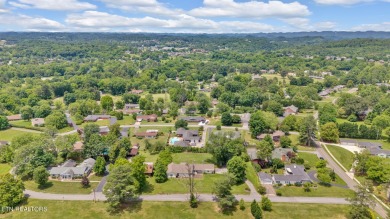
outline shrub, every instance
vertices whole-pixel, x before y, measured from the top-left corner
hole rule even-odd
[[[282,196],[282,192],[279,190],[277,190],[276,193],[277,196]]]
[[[241,209],[242,211],[245,210],[245,203],[243,199],[240,199],[239,204],[240,211]]]
[[[257,190],[261,195],[265,195],[266,193],[266,188],[264,186],[260,185]]]

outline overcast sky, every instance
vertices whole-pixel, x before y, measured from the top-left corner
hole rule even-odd
[[[335,30],[356,31],[361,30],[390,31],[390,0],[294,0],[272,1],[224,0],[0,0],[0,31],[62,31],[125,32],[158,32],[181,33],[238,33],[318,31]]]

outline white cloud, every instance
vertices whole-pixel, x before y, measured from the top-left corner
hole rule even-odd
[[[279,1],[269,1],[268,3],[257,1],[252,1],[239,3],[232,0],[203,0],[204,7],[196,8],[189,11],[190,15],[201,17],[234,17],[255,18],[278,17],[282,18],[285,17],[302,17],[310,15],[308,7],[298,2],[286,3]]]
[[[226,21],[217,22],[212,20],[196,18],[195,17],[183,14],[179,15],[175,18],[165,19],[161,19],[149,17],[137,18],[132,18],[110,14],[105,12],[91,11],[85,11],[87,12],[71,14],[66,18],[66,23],[71,26],[81,31],[85,29],[89,30],[110,31],[142,32],[170,32],[193,33],[225,33],[246,32],[244,33],[253,32],[269,32],[274,31],[274,28],[270,25],[254,22]]]
[[[295,29],[292,31],[320,31],[333,30],[337,25],[336,23],[328,21],[326,21],[315,23],[311,23],[309,19],[305,18],[292,18],[288,19],[279,19],[286,23],[292,26]]]
[[[6,0],[0,0],[0,13],[4,13],[9,11],[5,9],[5,6]]]
[[[67,11],[82,10],[97,9],[96,5],[86,2],[81,2],[77,0],[20,0],[16,1],[13,1],[9,2],[9,4],[16,7],[27,8],[32,8],[48,10],[56,10]]]
[[[384,23],[370,24],[364,24],[351,28],[351,30],[356,31],[385,31],[389,32],[390,30],[390,22],[382,22]]]
[[[360,3],[371,2],[377,1],[375,0],[313,0],[316,2],[320,4],[331,5],[352,5]],[[381,0],[385,2],[390,2],[390,0]]]
[[[45,31],[60,30],[64,30],[65,26],[60,23],[56,21],[40,17],[33,17],[25,15],[19,15],[3,14],[5,15],[0,15],[0,25],[5,29],[9,27],[13,30],[17,30],[19,28],[22,30]]]

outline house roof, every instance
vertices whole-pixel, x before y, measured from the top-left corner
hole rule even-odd
[[[21,120],[22,119],[21,114],[14,114],[16,115],[12,115],[5,117],[8,118],[6,119],[10,121],[17,120]]]
[[[85,167],[92,168],[94,165],[96,161],[96,160],[92,158],[89,158],[85,160],[79,165],[77,166],[80,167]]]
[[[272,181],[272,176],[269,174],[262,172],[261,172],[258,174],[261,182],[272,182],[273,180]]]
[[[310,181],[310,178],[307,177],[302,175],[282,175],[276,174],[274,175],[273,176],[274,180],[276,181],[280,181],[295,182]]]
[[[130,155],[132,156],[136,156],[138,153],[138,148],[131,148]]]
[[[7,141],[0,141],[0,146],[7,145],[10,143]]]
[[[298,113],[298,107],[294,106],[295,105],[290,105],[290,106],[283,108],[286,110],[291,110],[296,113],[297,111]]]
[[[187,141],[176,141],[175,143],[174,141],[174,146],[187,147],[191,146],[190,145]]]
[[[74,175],[74,174],[78,175],[82,175],[88,171],[88,168],[84,166],[80,166],[76,167],[52,167],[49,171],[50,175],[64,175],[62,174],[70,175]]]
[[[144,162],[145,166],[145,173],[149,174],[153,173],[154,167],[154,166],[153,162]]]
[[[279,130],[275,131],[272,135],[274,137],[278,137],[285,136],[285,133]]]
[[[83,146],[83,143],[80,141],[78,141],[74,143],[73,146],[73,150],[82,150]]]
[[[108,126],[103,126],[99,127],[99,133],[108,133],[110,131]]]
[[[383,154],[387,156],[390,156],[390,150],[386,150],[374,148],[369,148],[368,151],[369,151],[371,155],[376,155]]]
[[[83,121],[95,121],[99,119],[109,119],[112,117],[109,115],[89,115],[83,119],[85,120]]]
[[[156,114],[152,114],[150,115],[140,115],[136,117],[137,121],[139,119],[146,119],[144,120],[151,119],[156,119],[158,116]]]
[[[36,125],[40,125],[45,123],[44,118],[35,118],[31,120],[33,126]]]
[[[187,117],[183,117],[179,118],[181,119],[188,122],[199,122],[207,120],[203,117],[197,116],[188,116]]]
[[[358,142],[359,147],[370,148],[375,148],[380,149],[382,146],[382,144],[374,142]]]
[[[76,161],[75,161],[71,159],[68,160],[61,165],[61,167],[72,167],[76,166]]]
[[[286,171],[290,173],[290,174],[297,175],[307,175],[307,172],[306,174],[305,169],[303,165],[289,164],[291,165],[285,165],[285,167]]]
[[[143,90],[138,90],[134,89],[130,92],[134,94],[139,94],[143,93]]]
[[[247,148],[247,153],[249,156],[251,160],[253,160],[258,159],[257,154],[257,149],[255,148]]]
[[[124,109],[125,110],[136,108],[139,108],[139,104],[135,104],[129,103],[131,104],[125,104]]]

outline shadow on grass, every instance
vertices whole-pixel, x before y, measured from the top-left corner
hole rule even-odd
[[[142,193],[152,193],[154,190],[154,185],[153,185],[147,181],[146,184],[142,190]]]
[[[38,185],[38,189],[43,190],[50,188],[54,185],[53,184],[52,182],[48,182],[43,185]]]

